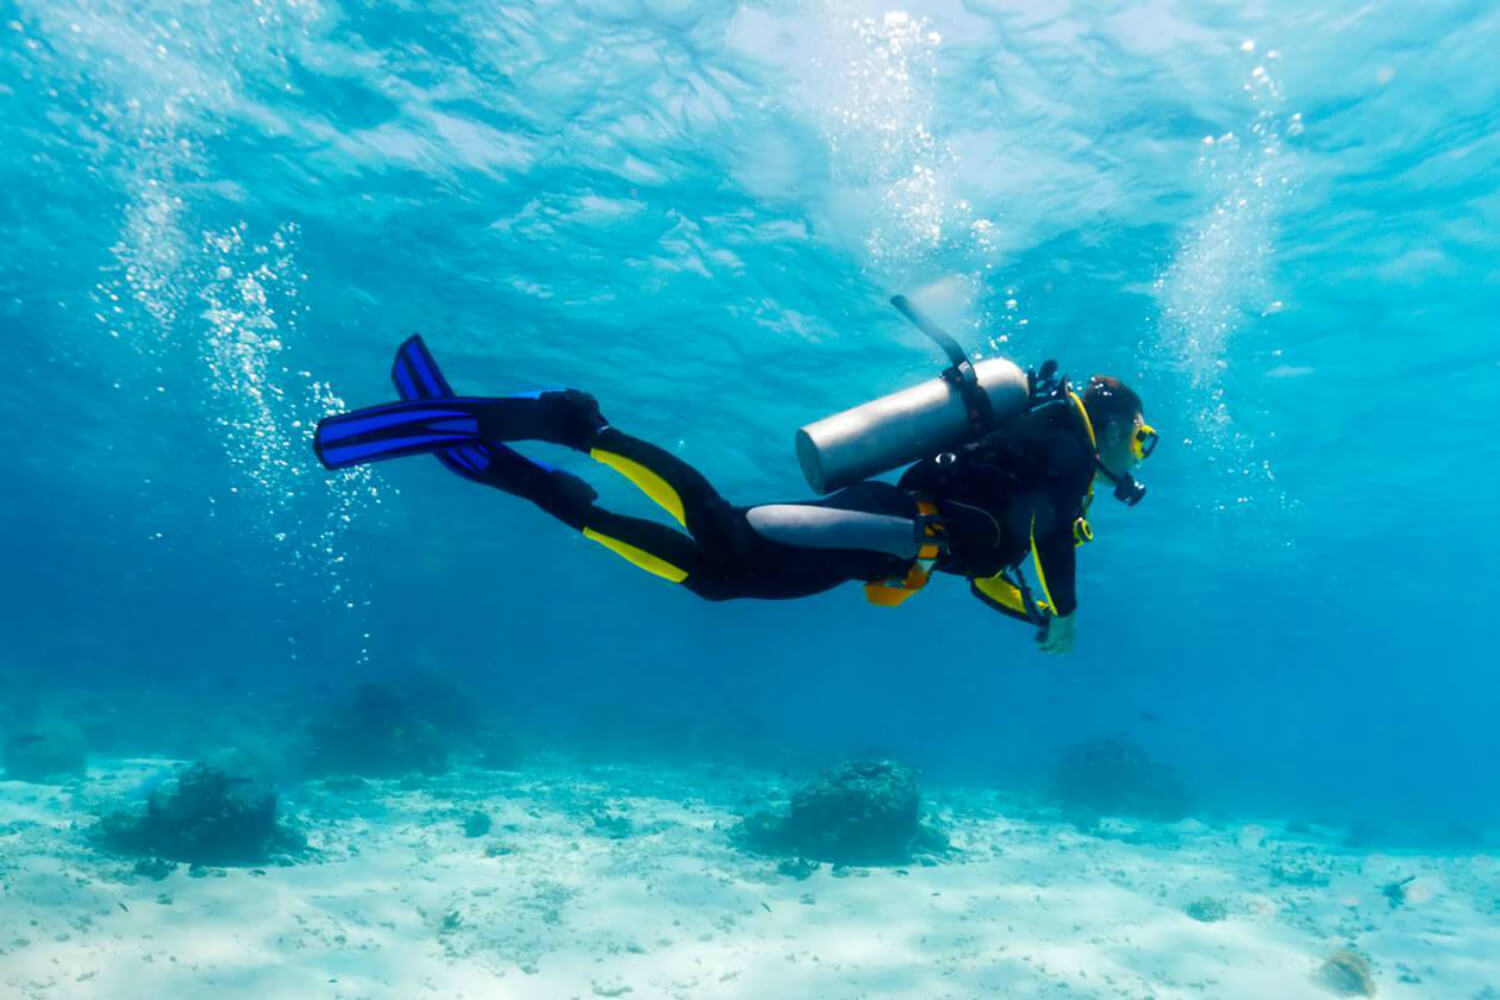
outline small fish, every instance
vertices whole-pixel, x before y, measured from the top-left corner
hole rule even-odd
[[[117,901],[117,904],[121,910],[127,913],[130,913],[128,906],[122,901]]]
[[[771,907],[763,901],[760,904],[765,911],[769,913],[772,912]]]
[[[1381,893],[1388,901],[1392,909],[1402,906],[1406,901],[1408,892],[1407,887],[1415,880],[1417,876],[1409,876],[1401,880],[1389,883],[1382,887]]]
[[[1159,723],[1161,720],[1159,715],[1152,711],[1144,710],[1139,713],[1140,720],[1150,723]]]
[[[19,745],[28,745],[45,742],[47,738],[43,735],[32,733],[27,733],[14,738],[12,742]]]

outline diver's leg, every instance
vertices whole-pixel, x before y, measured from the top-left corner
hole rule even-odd
[[[608,426],[593,395],[574,389],[533,392],[491,399],[479,419],[479,433],[484,439],[496,442],[535,440],[556,444],[587,452],[600,432]]]
[[[811,554],[811,560],[768,560],[753,550],[729,551],[701,546],[696,540],[660,523],[614,513],[593,505],[582,517],[582,533],[643,570],[679,585],[700,598],[715,602],[744,598],[783,599],[807,596],[825,591],[851,579],[842,568],[826,566],[821,554]]]
[[[578,527],[586,538],[599,543],[638,567],[674,583],[686,584],[690,590],[697,590],[694,580],[702,577],[705,563],[703,550],[691,538],[665,525],[653,521],[619,514],[591,505],[582,515]]]
[[[590,456],[622,474],[671,515],[702,543],[709,544],[723,535],[723,519],[729,514],[730,506],[698,470],[661,447],[606,426],[595,437],[589,449]]]
[[[552,470],[543,477],[523,472],[527,486],[518,489],[519,476],[508,477],[501,488],[529,499],[547,512],[641,569],[678,584],[698,596],[714,602],[743,598],[790,599],[821,593],[845,583],[893,575],[910,561],[885,550],[819,547],[781,542],[763,525],[752,524],[746,509],[723,506],[721,515],[710,516],[696,509],[691,517],[708,519],[692,537],[658,522],[616,513],[595,505],[593,492],[585,483],[562,470]],[[706,496],[695,489],[686,494],[696,500]],[[862,540],[869,545],[876,539],[866,531]]]
[[[823,592],[847,582],[863,582],[904,574],[919,548],[916,502],[909,492],[889,483],[871,482],[848,488],[833,496],[797,505],[744,508],[731,506],[697,469],[661,448],[605,424],[589,443],[588,454],[622,473],[691,532],[691,555],[673,556],[688,573],[677,581],[699,596],[716,601],[740,598],[793,599]],[[651,522],[639,522],[678,541],[672,544],[648,538],[646,548],[659,552],[662,545],[689,543],[684,536]],[[767,520],[778,522],[790,530],[779,531]],[[767,519],[768,511],[781,516]]]
[[[465,449],[466,454],[445,458],[448,465],[466,478],[531,501],[543,510],[577,530],[582,530],[584,517],[598,495],[587,482],[565,470],[532,460],[502,445],[483,443]],[[461,469],[457,464],[460,460],[465,464]]]
[[[356,464],[399,455],[433,452],[461,476],[528,500],[566,524],[643,569],[677,583],[693,580],[689,588],[708,596],[714,588],[699,585],[705,579],[703,550],[694,539],[659,523],[617,514],[594,505],[597,493],[578,476],[527,457],[506,446],[506,441],[539,440],[583,451],[624,474],[686,525],[688,507],[697,523],[705,521],[704,504],[719,497],[699,473],[666,452],[608,428],[593,397],[577,390],[547,391],[503,398],[454,397],[418,338],[411,339],[399,353],[393,377],[405,401],[328,419],[320,426],[316,443],[326,464]],[[665,472],[665,477],[641,462],[648,461]]]
[[[467,477],[526,499],[591,540],[601,544],[638,567],[677,584],[700,574],[704,560],[702,550],[692,538],[658,522],[619,514],[595,505],[596,493],[587,483],[567,471],[541,465],[499,445],[483,444],[488,460],[482,475]]]
[[[429,404],[446,408],[438,416],[448,418],[450,408],[471,421],[461,426],[462,441],[413,441],[411,450],[440,450],[440,457],[454,456],[464,465],[455,472],[522,497],[643,569],[682,585],[699,596],[716,601],[744,597],[780,599],[811,595],[851,580],[865,579],[892,558],[884,552],[836,551],[780,543],[749,525],[745,509],[731,507],[699,471],[664,449],[609,426],[592,395],[572,389],[490,399],[444,397]],[[581,451],[621,473],[682,524],[692,537],[651,521],[617,514],[594,505],[595,491],[574,475],[520,455],[503,444],[523,440],[540,440]],[[400,413],[402,433],[412,436],[431,434],[430,413]],[[392,436],[383,423],[375,423],[373,434],[385,438]],[[391,421],[390,407],[372,413],[380,421]]]
[[[479,420],[479,433],[488,441],[540,440],[579,450],[622,474],[702,541],[712,535],[730,506],[699,471],[664,449],[611,427],[601,414],[596,399],[587,393],[571,389],[495,400]]]

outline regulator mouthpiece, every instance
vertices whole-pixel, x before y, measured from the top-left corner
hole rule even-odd
[[[1116,483],[1114,494],[1116,499],[1132,507],[1138,504],[1145,496],[1148,488],[1127,473],[1116,478]]]

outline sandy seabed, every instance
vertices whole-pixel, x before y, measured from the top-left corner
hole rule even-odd
[[[1324,957],[1349,946],[1370,958],[1379,997],[1416,1000],[1500,1000],[1500,865],[1494,857],[1361,853],[1337,847],[1333,831],[1286,834],[1278,823],[1209,826],[1192,820],[1167,826],[1110,820],[1091,836],[1059,821],[1018,819],[1026,810],[989,791],[930,789],[926,811],[955,847],[949,861],[898,868],[819,868],[801,881],[732,846],[728,834],[742,811],[785,793],[776,776],[726,768],[672,769],[541,764],[516,772],[463,771],[414,787],[376,781],[336,792],[317,782],[286,791],[284,810],[312,847],[306,859],[289,867],[175,870],[160,881],[134,872],[132,862],[95,851],[83,831],[170,760],[99,761],[86,778],[63,786],[0,782],[0,996],[134,998],[759,998],[1243,998],[1287,1000],[1336,996],[1318,977]],[[1184,910],[1205,897],[1223,904],[1224,918],[1203,923]],[[463,820],[478,809],[493,818],[489,834],[467,837]],[[1411,876],[1404,902],[1394,907],[1381,887]]]

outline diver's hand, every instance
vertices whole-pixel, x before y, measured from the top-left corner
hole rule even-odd
[[[1063,617],[1050,617],[1047,626],[1037,639],[1039,647],[1043,652],[1054,655],[1065,655],[1072,651],[1074,645],[1076,613]]]

